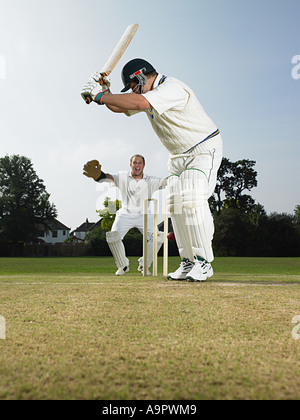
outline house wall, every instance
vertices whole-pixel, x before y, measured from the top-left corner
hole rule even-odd
[[[41,239],[47,243],[53,243],[51,244],[61,243],[68,239],[70,232],[69,230],[59,230],[55,232],[50,232],[46,234],[43,236],[39,236],[39,239]]]
[[[87,232],[78,232],[74,231],[76,232],[74,233],[76,237],[77,238],[82,240],[86,240],[85,239],[87,235]]]

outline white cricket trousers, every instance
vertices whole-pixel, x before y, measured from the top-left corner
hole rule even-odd
[[[223,152],[221,135],[220,134],[215,137],[206,141],[195,148],[187,154],[177,155],[171,155],[168,164],[169,173],[168,184],[169,190],[168,205],[177,244],[181,258],[185,258],[191,261],[196,257],[201,257],[210,262],[214,259],[212,247],[212,243],[214,232],[214,224],[208,202],[215,189],[218,170],[221,164]]]
[[[118,232],[122,241],[131,228],[137,228],[143,235],[143,214],[135,214],[127,213],[120,211],[118,211],[114,222],[111,231],[114,232]],[[152,238],[153,230],[153,216],[149,211],[148,217],[147,230],[148,230],[147,237],[149,241]]]
[[[143,214],[130,214],[121,210],[117,212],[116,217],[110,232],[107,232],[106,236],[107,242],[114,258],[116,264],[118,268],[123,268],[129,266],[129,261],[126,255],[125,248],[123,243],[123,239],[130,229],[137,228],[143,234]],[[149,255],[148,260],[149,266],[152,262],[153,258],[153,216],[149,213],[148,217],[147,230],[148,251]]]

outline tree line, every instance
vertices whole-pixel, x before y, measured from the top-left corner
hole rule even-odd
[[[232,163],[228,158],[223,158],[214,195],[210,200],[210,206],[214,215],[215,225],[214,247],[216,255],[221,256],[275,257],[295,257],[300,256],[300,205],[297,205],[293,214],[274,212],[268,215],[262,204],[258,203],[247,193],[257,186],[257,173],[254,169],[256,162],[251,160],[240,160]]]
[[[209,202],[215,221],[214,250],[216,256],[244,256],[293,257],[300,256],[300,205],[296,206],[294,214],[276,213],[267,214],[262,204],[256,203],[249,193],[257,186],[257,173],[255,169],[255,161],[246,159],[233,162],[224,157],[219,172],[215,191]],[[23,156],[14,155],[0,158],[0,253],[9,246],[17,246],[36,241],[41,225],[48,231],[51,223],[57,216],[56,206],[50,202],[50,195],[47,191],[43,181],[37,175],[30,159]],[[87,245],[91,255],[110,255],[105,238],[105,232],[109,230],[115,217],[109,210],[111,202],[108,197],[104,203],[104,209],[97,212],[102,219],[102,229],[96,230],[90,233],[87,238]],[[142,250],[142,235],[136,230],[132,230],[124,240],[128,255],[137,255]],[[175,243],[170,243],[170,255],[179,255]],[[114,202],[113,207],[119,209],[121,202]]]

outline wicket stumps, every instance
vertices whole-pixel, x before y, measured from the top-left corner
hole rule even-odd
[[[143,276],[147,277],[148,265],[147,251],[148,245],[147,237],[148,229],[148,206],[149,202],[153,202],[153,272],[153,276],[158,276],[158,242],[157,238],[158,232],[158,199],[145,199],[144,201],[143,216],[144,214],[143,225]],[[165,202],[164,217],[164,241],[163,264],[163,275],[166,276],[168,275],[168,237],[167,239],[168,231],[168,219],[167,202]]]

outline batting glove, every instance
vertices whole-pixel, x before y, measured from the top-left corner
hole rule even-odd
[[[90,80],[84,87],[81,93],[81,95],[84,100],[87,104],[89,104],[93,101],[99,104],[100,105],[102,105],[101,101],[101,97],[105,94],[110,94],[110,92],[109,88],[103,90],[103,88],[98,82]]]
[[[109,94],[111,93],[109,89],[107,89],[105,90],[101,92],[100,92],[95,96],[94,101],[95,102],[99,105],[103,105],[103,102],[102,104],[101,100],[104,94],[105,95]]]
[[[98,83],[103,87],[103,91],[110,88],[111,84],[111,80],[108,77],[107,73],[104,73],[96,72],[91,76],[91,80],[94,81],[94,80]]]

